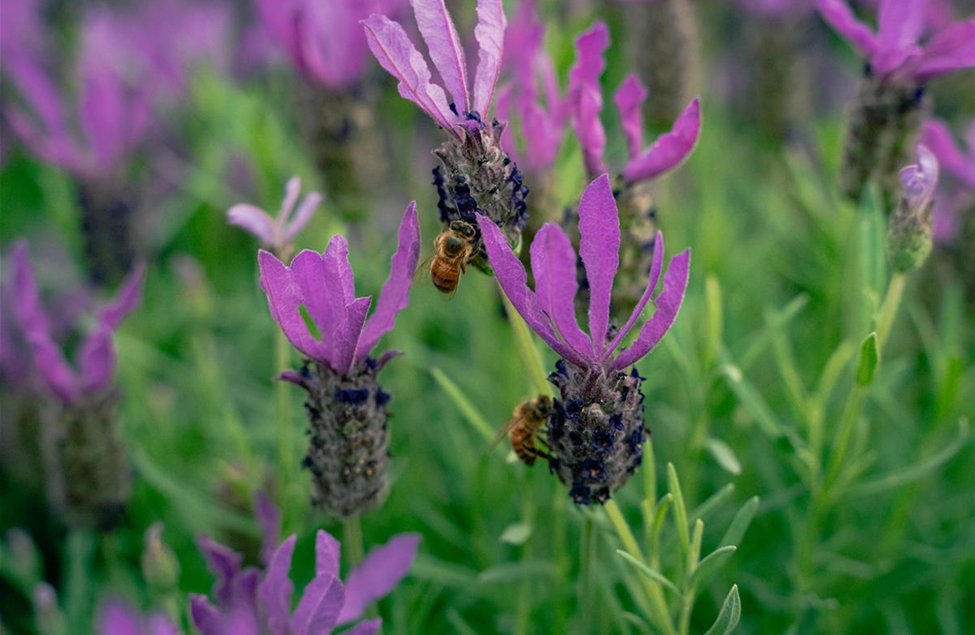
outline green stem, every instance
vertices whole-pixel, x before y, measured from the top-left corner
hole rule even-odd
[[[557,583],[561,590],[563,581],[570,579],[570,563],[566,541],[566,510],[564,502],[566,496],[564,491],[560,486],[554,489],[551,514],[552,540],[553,556],[556,563],[557,577]],[[556,602],[553,620],[553,632],[560,633],[566,632],[567,617],[563,602]]]
[[[289,385],[285,382],[279,380],[275,385],[276,409],[276,424],[277,432],[279,469],[283,483],[290,482],[294,464],[293,449],[294,451],[293,430],[291,418],[291,405]],[[279,374],[290,368],[290,345],[284,333],[279,330],[276,334],[274,352],[275,371]]]
[[[515,631],[515,635],[525,635],[530,632],[531,625],[532,601],[533,595],[530,580],[525,580],[517,587]],[[532,553],[532,537],[534,533],[534,489],[529,482],[525,482],[523,486],[522,513],[522,522],[527,526],[532,528],[532,533],[524,543],[521,556],[523,562],[530,561]]]
[[[93,601],[92,570],[98,539],[93,532],[86,530],[72,530],[67,537],[66,551],[67,563],[64,598],[66,615],[70,633],[84,633],[84,624],[90,624],[90,612]]]
[[[878,348],[882,349],[892,326],[901,301],[906,281],[906,276],[900,272],[895,272],[890,281],[885,298],[877,314],[876,321],[876,330],[878,341]]]
[[[347,556],[348,566],[349,571],[364,559],[364,552],[361,522],[360,516],[356,514],[343,519],[343,547]]]
[[[586,515],[581,534],[580,553],[580,568],[578,582],[578,601],[580,613],[580,633],[587,634],[592,632],[593,617],[594,589],[594,522],[591,516]]]
[[[552,396],[552,385],[547,381],[548,374],[545,372],[541,357],[535,345],[530,331],[526,323],[513,306],[502,290],[501,294],[504,300],[507,315],[512,327],[520,353],[529,373],[537,395],[543,395]]]

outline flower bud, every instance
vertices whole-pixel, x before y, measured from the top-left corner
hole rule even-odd
[[[180,571],[179,563],[171,549],[160,539],[164,524],[157,522],[148,528],[145,533],[144,549],[141,560],[143,576],[155,595],[163,595],[177,588]]]
[[[931,251],[932,241],[932,200],[938,177],[939,166],[935,157],[924,145],[917,145],[917,164],[905,167],[900,172],[901,187],[902,191],[899,203],[890,218],[886,241],[886,248],[891,267],[900,272],[906,272],[920,267]]]

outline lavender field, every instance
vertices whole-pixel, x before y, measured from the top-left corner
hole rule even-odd
[[[968,0],[0,0],[0,635],[815,635],[966,635],[975,632],[975,18]]]

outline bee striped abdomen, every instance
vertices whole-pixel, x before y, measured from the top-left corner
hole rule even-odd
[[[537,455],[535,444],[534,431],[524,424],[514,426],[510,432],[510,437],[512,448],[518,458],[524,463],[529,466],[534,465]]]

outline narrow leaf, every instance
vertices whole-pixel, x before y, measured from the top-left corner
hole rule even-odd
[[[666,587],[674,592],[678,597],[682,594],[676,585],[660,573],[644,564],[629,554],[617,548],[616,553],[619,555],[635,569],[653,581]]]
[[[517,546],[524,544],[532,534],[532,525],[524,522],[518,522],[509,525],[504,529],[499,539],[501,543]]]
[[[705,584],[717,569],[721,565],[737,550],[736,546],[729,545],[720,547],[702,559],[695,569],[691,573],[688,579],[687,586],[690,588]]]
[[[678,477],[675,469],[672,463],[667,463],[668,486],[673,498],[674,516],[682,551],[682,555],[686,562],[690,547],[690,539],[686,509],[685,503],[682,494]]]
[[[877,344],[877,336],[876,332],[872,332],[861,342],[859,361],[856,376],[856,381],[859,386],[866,387],[872,383],[879,360],[879,356]]]
[[[734,475],[739,475],[741,472],[741,465],[731,447],[723,441],[712,436],[705,441],[705,448],[709,453],[722,468]]]
[[[736,546],[740,544],[756,512],[759,505],[759,497],[755,496],[747,501],[739,510],[734,517],[722,539],[720,540],[719,545],[723,546],[734,545]]]
[[[476,407],[470,401],[453,381],[437,367],[433,367],[430,372],[434,379],[455,405],[467,421],[490,443],[495,438],[495,431]]]
[[[733,632],[740,620],[741,614],[741,607],[739,594],[737,585],[733,585],[729,593],[726,597],[717,617],[711,628],[704,635],[728,635]]]

